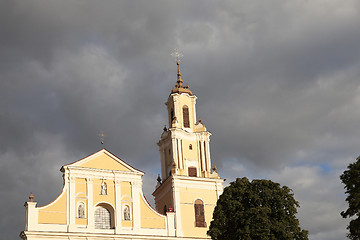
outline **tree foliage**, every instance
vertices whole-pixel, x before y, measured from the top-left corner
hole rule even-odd
[[[280,187],[280,184],[267,180],[254,180],[251,182],[246,178],[238,178],[224,189],[223,193],[218,200],[213,215],[213,220],[210,225],[208,233],[213,240],[234,240],[238,239],[245,240],[257,239],[266,240],[308,240],[308,232],[299,228],[299,222],[295,215],[299,206],[298,202],[294,199],[292,190],[285,186]]]
[[[352,217],[356,217],[351,220],[347,228],[349,231],[348,237],[353,240],[360,240],[360,157],[358,157],[355,163],[353,163],[348,166],[348,170],[345,170],[343,174],[340,177],[341,181],[345,184],[345,187],[347,196],[346,200],[349,205],[348,209],[340,213],[343,218]]]

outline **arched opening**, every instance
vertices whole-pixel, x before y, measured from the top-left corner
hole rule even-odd
[[[188,167],[188,176],[193,177],[197,177],[197,168],[195,167]]]
[[[195,213],[195,227],[206,227],[206,225],[204,213],[204,205],[202,200],[198,199],[196,200],[195,201],[194,207]]]
[[[106,204],[100,204],[102,205],[98,205],[95,210],[95,228],[98,229],[110,229],[114,228],[114,216],[112,207]]]
[[[183,126],[186,128],[190,128],[189,114],[189,110],[188,106],[184,105],[186,106],[183,106]]]

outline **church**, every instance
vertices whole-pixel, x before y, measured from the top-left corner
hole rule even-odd
[[[26,212],[26,219],[25,230],[20,233],[20,237],[24,240],[53,239],[66,240],[74,239],[93,240],[124,240],[147,239],[152,240],[209,239],[206,233],[209,227],[216,202],[223,190],[223,182],[216,170],[211,164],[209,143],[211,134],[204,125],[201,119],[197,120],[196,115],[196,97],[190,90],[188,85],[184,85],[181,77],[179,60],[177,62],[177,81],[168,98],[166,104],[168,112],[168,127],[164,128],[158,143],[160,153],[161,171],[156,188],[153,194],[155,201],[155,210],[150,206],[143,194],[142,187],[142,180],[143,172],[133,167],[107,150],[103,149],[75,162],[62,166],[61,171],[63,175],[63,190],[57,198],[47,205],[43,206],[37,206],[32,193],[25,204]]]

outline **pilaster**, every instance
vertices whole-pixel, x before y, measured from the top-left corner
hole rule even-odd
[[[202,140],[200,140],[200,155],[201,155],[200,157],[201,161],[202,171],[206,172],[206,161],[205,156],[204,141]],[[203,177],[205,177],[204,175]]]
[[[93,178],[86,178],[87,186],[87,191],[88,197],[87,195],[88,202],[87,206],[88,212],[87,211],[88,223],[88,229],[93,229],[95,228],[94,213],[93,196]]]
[[[75,228],[75,215],[76,211],[75,200],[75,177],[74,177],[70,175],[69,180],[69,189],[68,204],[69,206],[68,211],[69,211],[67,215],[68,215],[68,232],[72,232]]]
[[[167,222],[167,226],[168,236],[175,236],[175,232],[176,228],[175,223],[176,225],[175,220],[175,216],[177,215],[173,212],[167,212],[166,214],[167,220],[166,218]]]
[[[182,152],[182,141],[181,139],[177,139],[177,143],[178,143],[177,145],[178,149],[177,147],[178,151],[178,165],[179,169],[183,169],[183,165]]]
[[[162,146],[162,148],[160,148],[161,166],[161,175],[163,180],[166,179],[166,155],[165,150]]]
[[[191,98],[192,103],[193,115],[193,119],[192,126],[194,129],[194,127],[196,123],[196,106],[195,108],[196,104],[196,97],[192,97],[194,98]]]
[[[179,167],[178,164],[177,144],[177,140],[174,136],[171,140],[172,140],[172,152],[173,160],[176,164],[176,166],[177,164],[176,169]]]
[[[183,236],[183,233],[181,225],[181,210],[180,195],[180,191],[176,185],[175,180],[176,179],[172,179],[172,183],[173,201],[174,205],[173,207],[175,212],[176,212],[175,216],[176,232],[176,236],[181,237]]]
[[[132,181],[131,184],[132,193],[133,203],[133,226],[134,230],[141,228],[141,220],[140,203],[141,185],[141,181]]]
[[[122,215],[121,202],[121,181],[115,178],[114,182],[115,184],[115,222],[115,233],[118,234],[121,232]]]
[[[36,209],[37,202],[27,202],[23,205],[26,207],[26,216],[25,231],[31,231],[36,230],[36,229],[38,222],[38,209]]]
[[[207,173],[210,173],[211,171],[210,153],[209,148],[209,144],[208,140],[205,140],[204,142],[205,154],[206,164],[207,170],[206,168]]]

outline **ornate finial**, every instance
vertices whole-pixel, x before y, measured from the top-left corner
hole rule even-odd
[[[198,119],[199,123],[203,124],[202,118],[199,117],[199,121]]]
[[[183,56],[185,56],[178,50],[180,49],[175,48],[173,52],[171,53],[171,57],[172,56],[176,58],[177,68],[177,84],[174,86],[177,88],[181,88],[182,86],[183,80],[181,78],[180,65],[180,61]]]
[[[31,191],[29,198],[30,202],[33,202],[34,198],[34,196],[32,192]]]
[[[163,129],[164,132],[168,131],[167,130],[166,124]]]
[[[177,85],[176,83],[175,87],[180,88],[184,87],[182,86],[183,80],[181,78],[180,66],[180,62],[178,60],[177,62],[177,66],[178,70],[177,77],[178,75],[177,81]]]
[[[159,173],[157,179],[158,184],[161,184],[161,178]]]
[[[104,144],[104,139],[105,135],[102,130],[101,132],[98,136],[100,137],[101,144]]]
[[[216,166],[214,165],[212,169],[215,173],[217,170]]]

